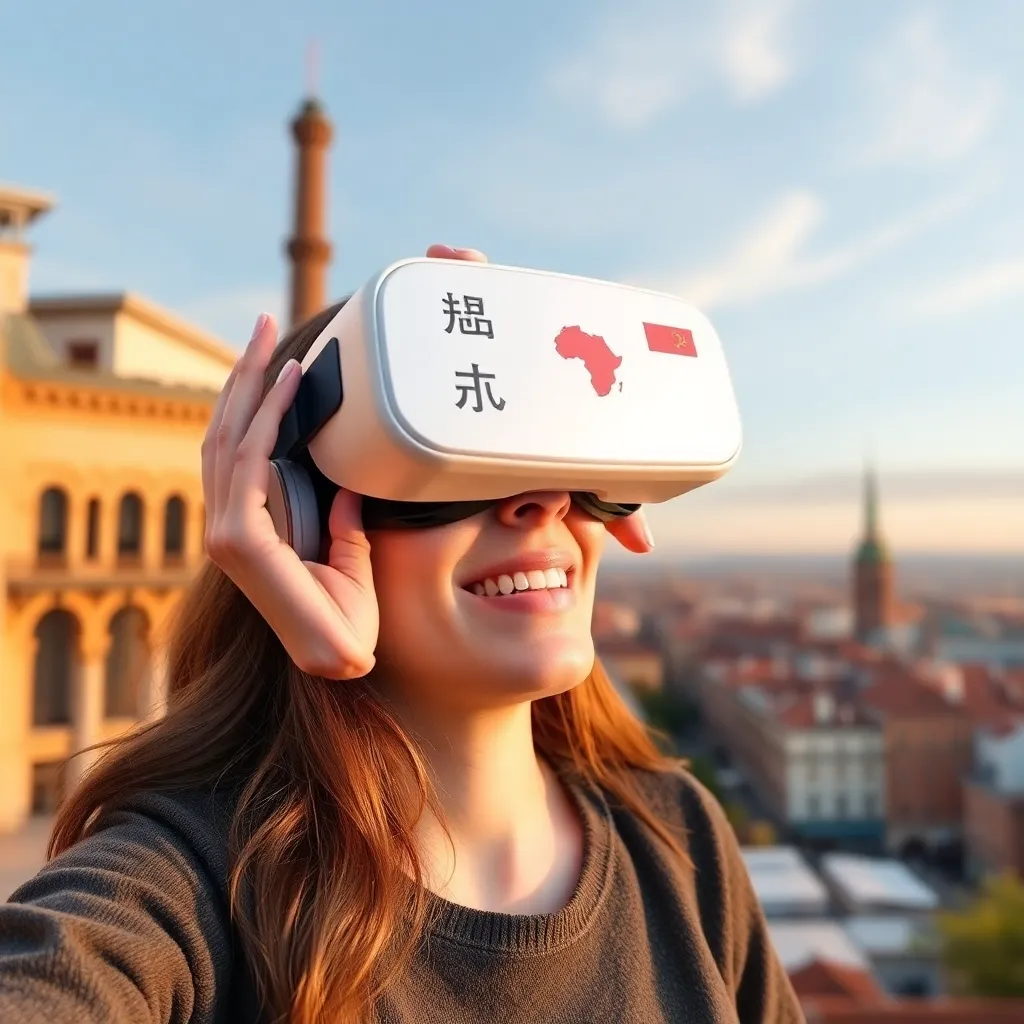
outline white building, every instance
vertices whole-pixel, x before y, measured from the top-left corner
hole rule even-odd
[[[932,912],[940,907],[940,901],[935,892],[899,861],[891,858],[876,858],[846,853],[828,853],[821,858],[820,867],[822,875],[841,904],[850,914],[876,914],[894,911],[907,914]]]
[[[742,854],[755,892],[768,918],[804,917],[819,917],[827,912],[829,901],[827,889],[798,850],[792,847],[775,846],[762,848],[743,848]]]

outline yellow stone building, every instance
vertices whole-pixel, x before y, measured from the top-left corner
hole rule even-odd
[[[63,774],[60,767],[76,752],[133,727],[141,719],[160,713],[167,688],[162,644],[171,615],[204,556],[200,449],[214,402],[239,353],[228,345],[139,297],[127,294],[29,299],[30,250],[25,232],[54,205],[49,196],[0,186],[0,745],[0,833],[18,830],[32,813],[48,813],[96,756],[75,756]],[[296,164],[293,233],[288,242],[291,323],[302,322],[326,305],[326,273],[332,252],[324,230],[327,208],[326,156],[333,132],[318,100],[308,99],[291,125]]]
[[[0,832],[18,829],[31,813],[51,811],[60,794],[58,768],[73,752],[122,731],[159,709],[164,689],[160,635],[202,556],[203,527],[200,448],[214,400],[238,354],[227,345],[138,297],[127,294],[28,300],[28,227],[53,206],[45,195],[0,188],[0,455],[3,485],[0,494],[0,637]],[[68,767],[71,782],[90,760],[79,756]]]

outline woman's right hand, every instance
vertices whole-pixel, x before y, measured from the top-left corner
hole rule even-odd
[[[342,489],[338,494],[330,512],[330,544],[327,564],[304,562],[277,533],[266,505],[271,456],[282,419],[294,399],[301,376],[300,364],[291,359],[261,403],[265,374],[277,341],[277,328],[272,316],[260,316],[251,340],[222,389],[202,446],[202,476],[206,513],[205,544],[208,557],[228,575],[270,625],[297,667],[308,673],[338,680],[363,677],[373,666],[379,626],[379,612],[373,585],[369,544],[361,526],[360,497]]]

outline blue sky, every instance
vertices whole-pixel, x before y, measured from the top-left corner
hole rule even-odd
[[[659,548],[676,552],[847,550],[858,530],[857,477],[868,450],[880,467],[884,527],[897,550],[1024,550],[1024,59],[1024,3],[824,3],[805,0],[515,3],[325,3],[207,3],[37,3],[0,6],[0,36],[11,41],[0,64],[0,180],[53,193],[60,206],[35,228],[34,292],[133,290],[238,343],[261,309],[282,310],[292,164],[287,124],[305,92],[307,43],[320,40],[319,90],[337,129],[331,156],[330,230],[336,250],[330,284],[339,296],[388,263],[437,242],[480,247],[496,261],[626,281],[679,293],[709,313],[727,347],[745,423],[744,456],[726,480],[651,512]]]

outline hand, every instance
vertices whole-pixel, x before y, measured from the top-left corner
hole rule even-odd
[[[278,537],[266,504],[272,453],[282,418],[294,399],[301,376],[298,362],[291,360],[261,403],[265,372],[277,344],[277,327],[272,317],[261,316],[248,346],[230,374],[220,394],[202,446],[202,474],[206,516],[205,544],[208,555],[233,581],[272,628],[296,666],[311,674],[336,679],[360,678],[372,669],[379,628],[379,611],[373,585],[369,545],[361,525],[358,496],[340,489],[329,514],[330,545],[326,564],[302,562],[294,550]],[[434,245],[426,253],[431,257],[487,261],[480,252]]]

